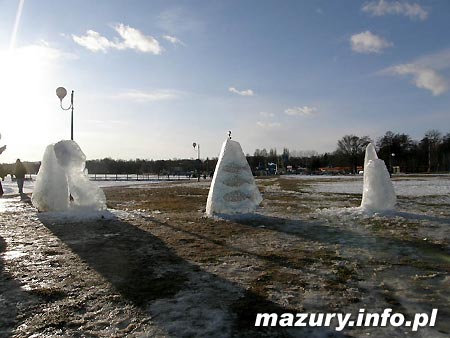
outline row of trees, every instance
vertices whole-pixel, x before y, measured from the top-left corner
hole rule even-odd
[[[409,135],[402,133],[394,133],[390,131],[375,141],[367,136],[346,135],[338,140],[336,151],[329,153],[319,154],[315,151],[297,151],[284,148],[280,155],[275,148],[268,149],[256,149],[253,155],[247,155],[247,159],[252,169],[264,168],[270,163],[276,163],[281,170],[285,169],[289,166],[296,168],[303,168],[310,172],[317,172],[319,168],[330,167],[350,167],[352,172],[357,173],[357,167],[363,165],[365,148],[369,142],[374,142],[380,158],[384,160],[390,170],[393,166],[399,166],[402,172],[408,173],[450,171],[450,132],[445,135],[436,130],[429,130],[420,141],[413,140]],[[108,173],[117,174],[132,173],[181,174],[200,171],[208,174],[214,171],[218,158],[208,159],[202,162],[190,159],[174,160],[140,160],[126,161],[107,158],[101,160],[87,161],[87,167],[90,173]]]
[[[148,160],[140,159],[124,161],[126,160],[116,160],[109,158],[105,158],[100,160],[91,160],[86,162],[86,167],[91,174],[147,174],[170,175],[186,175],[199,172],[199,170],[206,173],[213,172],[217,162],[217,159],[207,159],[203,161],[188,159],[158,160]]]
[[[314,151],[292,151],[285,147],[280,155],[276,149],[256,149],[253,155],[246,155],[252,170],[264,168],[270,163],[276,163],[282,171],[288,167],[301,168],[309,172],[315,172],[324,167],[350,167],[352,172],[357,172],[357,167],[363,165],[365,147],[370,142],[375,142],[379,157],[384,160],[389,169],[398,165],[402,172],[410,173],[423,172],[450,172],[450,132],[444,135],[436,130],[428,130],[420,141],[414,140],[408,135],[401,133],[394,133],[390,131],[375,141],[366,136],[346,135],[338,140],[336,151],[329,153],[319,154]],[[87,161],[86,166],[89,172],[93,174],[138,174],[181,175],[201,172],[208,175],[214,171],[218,158],[208,159],[202,161],[190,159],[158,160],[149,160],[139,159],[126,161],[104,158],[104,159]],[[13,172],[14,164],[4,164],[0,169],[0,177]],[[37,173],[40,164],[35,162],[24,162],[29,173]]]
[[[450,171],[450,132],[443,136],[438,130],[429,130],[420,141],[415,141],[405,134],[395,134],[391,132],[387,132],[383,137],[378,140],[377,145],[379,149],[380,157],[397,165],[409,172],[429,172]]]
[[[394,133],[390,131],[375,141],[367,136],[346,135],[337,141],[337,149],[331,153],[318,154],[314,151],[291,151],[284,147],[282,155],[277,155],[276,150],[257,149],[252,157],[247,158],[252,167],[271,162],[277,163],[280,168],[290,165],[294,167],[301,167],[313,172],[325,167],[350,167],[352,172],[357,172],[357,167],[363,164],[365,149],[369,142],[374,142],[378,152],[379,158],[383,159],[390,170],[394,166],[399,166],[402,172],[412,173],[423,172],[441,172],[450,171],[450,132],[444,135],[438,131],[433,129],[426,132],[424,136],[420,141],[414,140],[408,135],[403,133]]]

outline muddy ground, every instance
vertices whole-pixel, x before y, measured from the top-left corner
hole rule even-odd
[[[448,206],[437,196],[398,198],[398,212],[384,215],[361,215],[347,208],[359,206],[361,195],[318,193],[311,187],[314,182],[283,178],[256,180],[265,197],[262,207],[255,216],[238,219],[213,219],[203,216],[210,182],[169,182],[144,186],[105,188],[109,212],[86,219],[37,212],[33,207],[14,196],[0,200],[0,337],[369,337],[448,337],[450,333],[450,218]],[[368,312],[379,312],[388,307],[411,318],[418,312],[430,313],[433,308],[440,309],[435,327],[425,327],[416,332],[404,327],[350,328],[338,333],[333,327],[311,328],[254,328],[254,320],[257,312],[347,312],[355,314],[363,307]]]

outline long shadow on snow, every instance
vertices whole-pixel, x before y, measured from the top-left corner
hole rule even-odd
[[[278,327],[254,328],[256,313],[261,312],[278,313],[297,312],[291,309],[282,307],[253,292],[246,290],[234,283],[202,270],[197,266],[181,258],[159,238],[130,223],[115,219],[111,219],[99,221],[58,224],[39,214],[40,221],[91,267],[103,276],[126,299],[143,310],[148,309],[154,321],[173,337],[189,337],[198,336],[200,327],[200,336],[231,337],[310,337],[312,332],[318,337],[345,337],[328,328],[316,328],[312,331],[303,328],[287,330]],[[155,222],[148,217],[147,221]]]

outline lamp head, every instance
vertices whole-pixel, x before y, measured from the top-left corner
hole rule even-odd
[[[67,94],[67,90],[63,87],[58,87],[56,90],[56,94],[60,100],[62,103],[62,101]]]

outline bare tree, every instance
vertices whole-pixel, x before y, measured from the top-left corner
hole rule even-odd
[[[368,143],[372,142],[369,136],[364,136],[360,137],[353,135],[345,135],[342,139],[338,141],[338,145],[337,152],[347,157],[352,165],[352,169],[353,173],[357,172],[358,161],[362,156]]]
[[[425,134],[425,138],[427,139],[428,143],[428,172],[429,174],[431,172],[432,156],[433,149],[435,151],[437,148],[442,139],[442,135],[439,131],[435,129],[430,129],[432,130],[428,130]]]

